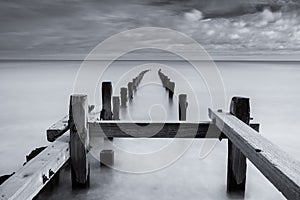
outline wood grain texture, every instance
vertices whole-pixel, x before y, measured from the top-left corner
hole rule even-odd
[[[48,141],[51,142],[55,141],[55,140],[69,130],[69,115],[64,116],[62,119],[58,121],[46,130],[47,138]],[[91,114],[93,115],[95,107],[94,105],[89,105],[88,110],[89,110],[89,114],[93,113]],[[97,115],[101,114],[100,113],[99,109],[98,111],[97,109]]]
[[[69,134],[65,134],[59,138],[34,158],[27,163],[13,175],[0,186],[0,200],[25,199],[31,199],[36,196],[43,187],[51,180],[53,176],[68,160],[70,156],[69,149]]]
[[[172,138],[176,136],[182,138],[205,137],[209,127],[210,123],[202,123],[198,124],[194,123],[144,123],[120,122],[115,122],[109,121],[111,122],[99,122],[89,123],[89,131],[91,137],[95,136],[114,137],[126,137],[149,138],[147,137],[156,138]],[[213,138],[217,138],[220,136],[217,134],[213,135],[209,135]]]
[[[215,126],[209,122],[189,123],[185,122],[177,123],[179,122],[157,123],[132,122],[98,121],[92,121],[88,123],[89,127],[89,131],[90,137],[100,137],[98,136],[107,137],[120,137],[153,138],[175,138],[173,137],[182,138],[208,138],[219,139],[226,138]],[[250,124],[254,129],[258,129],[260,124]]]
[[[228,154],[227,177],[227,192],[229,193],[233,193],[237,194],[244,197],[246,185],[246,179],[247,165],[246,158],[240,150],[240,149],[235,146],[229,139],[228,141]],[[250,121],[250,100],[249,98],[241,97],[233,97],[231,101],[230,108],[230,113],[235,116],[246,124],[249,125]]]
[[[150,123],[136,122],[112,122],[114,123],[99,121],[99,117],[100,109],[101,108],[97,107],[89,113],[89,132],[93,135],[102,134],[103,131],[100,126],[103,126],[105,130],[111,128],[113,129],[107,131],[108,136],[115,137],[131,137],[130,135],[122,133],[120,133],[120,130],[116,128],[118,125],[118,123],[133,124],[137,124],[146,125]],[[208,126],[203,124],[201,130],[203,127],[203,131],[198,130],[198,132],[196,136],[196,138],[204,138],[207,136],[203,136],[208,133],[204,131],[205,127]],[[174,131],[172,134],[172,132],[168,135],[169,134],[161,135],[162,134],[153,137],[169,138],[167,137],[170,137],[171,139],[174,135]],[[216,133],[212,133],[208,138],[216,138],[221,139],[228,138],[224,135],[223,135],[219,137],[218,138]],[[254,130],[258,131],[260,125],[257,123],[252,123],[254,124],[250,124],[250,125]],[[166,123],[170,126],[178,126],[176,122],[169,122],[171,123]],[[206,123],[211,123],[209,122],[200,122],[197,124]],[[187,139],[190,136],[186,135]],[[157,126],[161,127],[161,124]],[[190,123],[187,123],[187,127],[188,125]],[[174,130],[174,128],[169,129]],[[109,123],[106,125],[104,124]],[[66,116],[69,117],[69,115]]]
[[[72,178],[73,186],[77,186],[77,184],[82,184],[83,187],[88,181],[88,165],[87,150],[89,146],[89,140],[87,126],[88,118],[87,114],[88,110],[87,101],[87,95],[71,95],[70,100],[69,116],[70,136],[70,154],[71,164]]]
[[[68,119],[69,121],[69,116],[67,115],[47,129],[46,133],[47,135],[47,140],[50,142],[56,141],[54,140],[59,137],[67,131],[69,130]]]
[[[232,142],[236,147],[240,149],[245,156],[252,162],[273,185],[288,199],[300,199],[300,162],[294,159],[289,155],[257,132],[251,128],[234,116],[228,113],[215,112],[209,109],[209,114],[210,118],[214,120],[216,125]]]

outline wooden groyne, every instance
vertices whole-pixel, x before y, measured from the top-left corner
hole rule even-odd
[[[295,200],[300,199],[300,163],[264,137],[259,131],[259,124],[250,123],[250,99],[243,97],[233,97],[228,112],[209,109],[209,115],[210,121],[200,121],[196,123],[188,123],[188,96],[184,94],[178,94],[178,121],[165,123],[149,122],[125,122],[120,119],[119,111],[120,106],[126,109],[128,99],[132,101],[144,74],[149,71],[145,70],[128,82],[120,91],[120,96],[112,96],[112,82],[102,82],[102,108],[98,111],[94,105],[87,105],[87,95],[75,94],[70,95],[69,114],[50,127],[47,131],[47,139],[52,143],[37,155],[26,163],[23,167],[8,178],[0,187],[0,200],[17,199],[31,199],[38,195],[42,188],[54,179],[55,175],[59,173],[60,168],[69,161],[71,171],[72,187],[89,188],[90,167],[88,158],[89,148],[89,138],[95,137],[102,137],[113,141],[113,138],[167,138],[224,139],[228,139],[227,178],[227,193],[244,195],[247,178],[247,159],[252,162],[273,185],[288,199]],[[99,152],[101,165],[113,166],[114,162],[114,152],[109,146]],[[158,73],[164,87],[168,90],[170,99],[175,95],[175,84],[160,69]],[[160,130],[155,134],[149,129],[138,130],[136,125],[143,126],[150,125]],[[178,133],[179,128],[182,133]]]

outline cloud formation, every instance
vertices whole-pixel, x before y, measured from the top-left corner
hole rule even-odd
[[[142,2],[137,0],[124,1],[112,0],[97,1],[93,0],[80,1],[76,0],[28,0],[24,1],[16,0],[0,0],[0,58],[26,57],[37,58],[49,55],[60,55],[65,58],[71,55],[80,55],[81,59],[99,43],[112,35],[129,29],[149,26],[170,28],[184,33],[192,37],[205,47],[210,52],[224,53],[247,52],[255,52],[259,51],[266,52],[291,52],[300,51],[300,24],[299,3],[295,1],[267,0],[248,3],[240,0],[230,0],[225,2],[220,0],[204,1],[187,0],[183,1],[159,1],[147,0]]]

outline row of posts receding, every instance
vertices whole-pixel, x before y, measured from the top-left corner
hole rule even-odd
[[[111,107],[112,83],[110,82],[102,82],[102,109],[100,117],[101,120],[120,120],[119,111],[120,107],[126,108],[128,101],[133,99],[135,93],[141,81],[146,73],[150,71],[149,69],[141,72],[127,84],[127,88],[123,87],[120,88],[120,92],[121,102],[119,96],[112,96],[113,105],[113,109],[111,113]],[[173,81],[159,69],[158,74],[162,83],[162,85],[168,92],[170,100],[173,98],[175,91],[175,82]],[[187,94],[178,94],[179,116],[179,120],[184,122],[187,118],[187,109],[188,105],[187,100]]]
[[[89,141],[87,131],[87,95],[72,95],[70,101],[69,125],[70,127],[70,151],[71,163],[72,181],[73,185],[86,186],[89,182],[89,166],[87,156],[87,152],[89,147],[88,142]],[[245,189],[246,171],[246,158],[241,151],[235,145],[228,141],[228,159],[227,182],[227,192],[240,192],[244,193]],[[247,98],[233,97],[230,108],[230,113],[238,118],[245,123],[249,125],[250,117],[250,108],[249,99]],[[111,97],[112,91],[111,82],[102,82],[102,97],[103,103],[101,113],[101,119],[106,120],[112,119],[111,106]],[[112,149],[100,151],[100,162],[112,167],[114,158],[114,153]],[[186,114],[182,112],[187,105],[186,95],[179,95],[179,112],[181,116],[181,120],[186,119]],[[170,80],[160,70],[159,73],[164,80]],[[142,78],[138,78],[133,81],[137,87]],[[80,126],[76,126],[75,122],[81,125]],[[115,99],[114,103],[118,103]],[[142,77],[142,75],[137,77]]]
[[[138,75],[132,79],[132,81],[128,82],[127,87],[121,87],[120,90],[121,102],[119,96],[114,96],[112,97],[112,83],[110,82],[102,82],[102,108],[100,116],[101,121],[102,120],[120,120],[119,112],[120,110],[120,106],[126,109],[128,100],[132,100],[134,96],[134,92],[136,92],[139,85],[145,74],[151,70],[145,70],[141,72]],[[109,147],[105,147],[100,153],[100,163],[101,165],[105,165],[112,166],[114,163],[114,153],[113,149]],[[104,146],[109,146],[108,144],[113,141],[113,138],[104,138]],[[111,98],[112,98],[113,105],[113,109],[111,113],[111,110]]]
[[[163,87],[168,91],[169,97],[171,99],[172,99],[175,92],[175,82],[171,80],[168,76],[163,73],[161,69],[159,69],[158,72],[158,74],[162,83]],[[187,99],[187,95],[185,94],[179,94],[178,99],[179,97],[178,103],[179,101],[179,120],[181,121],[185,121],[187,117],[186,118],[187,105],[188,107]]]
[[[120,90],[121,103],[119,96],[114,96],[113,99],[113,119],[116,120],[120,120],[119,113],[120,105],[122,106],[120,107],[126,108],[128,100],[132,100],[134,95],[134,91],[135,93],[139,85],[145,74],[146,73],[150,71],[151,70],[145,70],[141,72],[136,76],[136,77],[131,80],[133,81],[128,82],[127,87],[121,87]]]
[[[100,113],[100,120],[120,120],[119,112],[120,110],[120,106],[127,109],[127,101],[134,99],[134,94],[137,90],[139,85],[143,78],[146,73],[150,71],[149,69],[141,72],[135,77],[130,81],[128,82],[127,87],[120,87],[120,94],[121,98],[118,96],[112,96],[112,82],[102,82],[102,109]],[[167,90],[169,94],[169,98],[172,99],[174,95],[175,87],[175,82],[173,81],[159,69],[158,74],[161,80],[163,87]],[[111,147],[105,147],[100,153],[100,163],[107,165],[112,166],[114,161],[114,152]],[[178,99],[179,111],[179,121],[185,121],[187,117],[186,118],[187,104],[188,106],[187,99],[187,94],[180,94]],[[114,138],[104,138],[104,146],[107,146]],[[113,110],[111,107],[111,98],[113,103]]]

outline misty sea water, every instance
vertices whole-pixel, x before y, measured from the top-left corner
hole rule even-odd
[[[80,61],[0,61],[0,91],[1,95],[0,112],[0,146],[0,175],[8,174],[19,169],[25,161],[25,155],[35,148],[49,144],[46,139],[46,129],[52,124],[68,113],[69,96],[73,91],[73,84],[76,79],[76,75],[81,63]],[[300,109],[299,105],[300,93],[300,62],[263,62],[220,61],[216,62],[223,84],[225,93],[223,110],[228,111],[231,96],[243,96],[250,97],[253,121],[261,124],[260,133],[296,159],[300,160],[299,131]],[[141,199],[181,199],[185,198],[216,199],[231,199],[226,196],[227,145],[226,141],[217,142],[212,152],[204,159],[199,158],[200,148],[204,140],[195,140],[187,151],[181,158],[168,167],[149,174],[135,175],[115,171],[101,170],[91,181],[93,185],[88,194],[73,193],[69,185],[60,186],[58,192],[48,199],[59,197],[78,199],[95,199],[100,191],[108,199],[119,199],[121,195],[126,199],[132,199],[132,194],[123,194],[122,186],[129,190],[135,190],[135,196],[141,196]],[[151,68],[150,72],[146,74],[140,86],[132,103],[128,106],[128,110],[121,113],[121,119],[130,120],[177,121],[177,107],[176,96],[172,105],[168,100],[166,93],[160,84],[156,71],[160,68],[176,82],[175,94],[187,93],[189,102],[188,113],[188,121],[208,120],[207,108],[211,106],[210,94],[206,87],[204,79],[187,63],[176,61],[149,62],[141,61],[118,61],[106,70],[101,80],[112,80],[114,88],[114,95],[119,95],[119,88],[123,86],[141,70]],[[285,199],[252,164],[248,161],[247,187],[245,199]],[[130,151],[147,152],[169,143],[169,140],[155,140],[115,139],[116,143]],[[90,99],[90,102],[101,105],[100,98]],[[120,187],[119,193],[117,189],[113,195],[111,190],[115,187]],[[100,87],[96,88],[95,97],[99,96]],[[97,172],[97,166],[93,163],[91,167]],[[101,186],[100,178],[106,181]],[[66,181],[70,177],[63,177]]]

